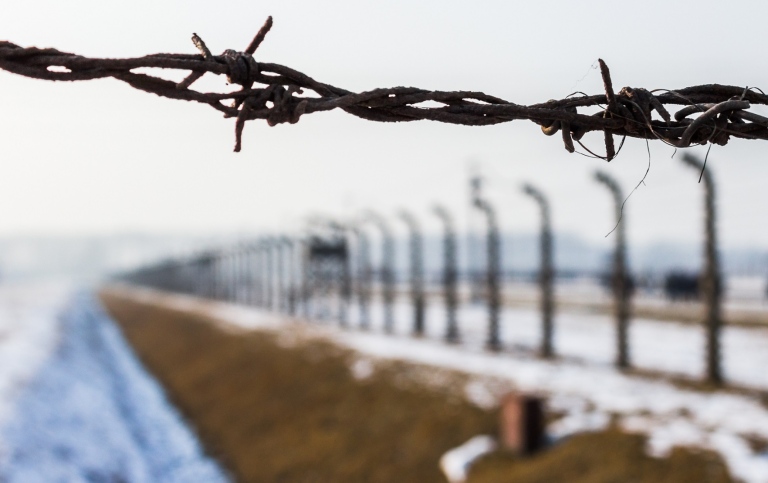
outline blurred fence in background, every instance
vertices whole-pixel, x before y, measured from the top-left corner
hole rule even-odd
[[[464,322],[459,319],[459,307],[470,304],[484,304],[486,312],[485,347],[493,351],[501,351],[510,343],[501,339],[500,322],[508,296],[509,274],[502,271],[501,246],[496,209],[483,194],[478,181],[474,179],[471,205],[485,219],[484,268],[460,271],[457,257],[459,240],[453,217],[445,208],[437,206],[434,211],[443,226],[441,265],[438,277],[428,277],[424,265],[424,246],[420,220],[408,211],[401,211],[393,221],[379,213],[368,211],[352,222],[320,217],[310,219],[300,236],[264,236],[218,249],[169,260],[119,275],[116,279],[132,284],[257,307],[283,314],[318,321],[337,321],[340,326],[372,330],[373,310],[380,311],[381,328],[386,334],[395,332],[396,319],[410,318],[410,333],[415,337],[425,336],[428,307],[442,306],[441,337],[450,344],[462,340]],[[704,278],[692,277],[693,287],[678,273],[668,274],[662,288],[670,300],[678,300],[682,290],[703,302],[701,322],[706,330],[706,378],[713,383],[722,383],[720,338],[722,294],[716,249],[712,175],[706,172],[706,217]],[[609,189],[614,201],[617,226],[612,268],[600,277],[606,291],[612,293],[615,324],[615,365],[622,370],[632,367],[629,326],[632,315],[632,298],[640,284],[628,273],[625,227],[627,221],[621,207],[625,198],[620,186],[605,173],[597,172],[594,178]],[[538,355],[549,358],[557,355],[554,340],[555,278],[566,274],[557,272],[553,263],[553,239],[550,210],[545,194],[530,184],[521,189],[538,204],[541,215],[539,270],[526,276],[528,282],[538,281],[538,298],[541,318]],[[408,234],[407,276],[398,278],[395,267],[395,243],[392,226],[396,221],[404,224]],[[371,255],[373,241],[380,241],[378,266],[374,266]],[[396,312],[396,304],[405,300],[409,308],[406,314]],[[686,157],[686,163],[702,167]],[[471,323],[477,332],[476,317]],[[429,324],[437,324],[433,316]]]

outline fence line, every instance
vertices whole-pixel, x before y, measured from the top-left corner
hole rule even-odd
[[[314,241],[312,238],[263,237],[256,243],[236,245],[226,249],[201,253],[185,258],[166,261],[121,275],[118,279],[132,284],[258,307],[288,316],[299,315],[308,320],[337,320],[341,327],[350,328],[347,316],[356,302],[360,310],[359,325],[361,330],[369,330],[371,326],[369,311],[371,295],[370,269],[366,268],[367,246],[358,243],[348,254],[347,261],[357,260],[354,275],[348,278],[341,263],[335,269],[325,261],[323,265],[313,269],[311,260]],[[442,271],[442,297],[446,308],[443,337],[449,343],[459,342],[461,333],[455,312],[458,306],[456,259],[449,252],[444,252]],[[494,326],[491,316],[494,303],[486,291],[485,303],[489,306],[489,324],[486,329],[485,345],[489,350],[500,351],[511,341],[503,341],[499,334],[498,317]],[[550,330],[542,330],[541,357],[552,357],[556,353],[552,339],[554,327],[550,325]],[[278,269],[276,246],[283,247],[285,277],[275,276]],[[455,255],[455,234],[449,231],[444,241],[451,240],[452,250]],[[384,326],[385,333],[393,333],[393,324]],[[549,354],[543,349],[548,342],[552,346]],[[352,286],[345,286],[345,280],[351,280]],[[354,300],[345,293],[356,293]],[[501,304],[499,299],[495,306],[497,311]],[[272,244],[273,240],[280,240],[279,245]],[[303,267],[302,271],[288,267]],[[346,236],[344,240],[356,239]],[[413,298],[409,297],[413,309]]]
[[[316,219],[310,230],[302,237],[264,236],[251,243],[243,243],[218,251],[208,251],[189,258],[166,261],[121,275],[119,279],[160,289],[256,306],[290,315],[300,314],[307,319],[336,318],[341,326],[347,327],[354,299],[358,303],[360,329],[371,328],[370,306],[374,288],[374,274],[378,275],[376,285],[382,297],[384,332],[394,333],[395,274],[394,269],[394,241],[390,225],[383,216],[369,211],[355,223],[344,224],[330,219]],[[721,308],[722,286],[716,248],[714,200],[714,182],[711,172],[705,171],[705,259],[702,286],[706,311],[703,323],[706,334],[706,378],[717,385],[723,382],[721,340],[722,324]],[[472,205],[486,216],[486,267],[483,281],[468,273],[470,283],[484,286],[479,292],[472,288],[471,294],[480,293],[487,307],[488,321],[485,344],[489,350],[498,351],[504,347],[500,334],[502,276],[500,258],[500,240],[496,210],[477,190]],[[537,202],[541,213],[539,280],[542,323],[540,353],[542,357],[554,357],[554,315],[552,233],[549,205],[543,194],[532,185],[523,185],[523,191]],[[612,272],[606,279],[613,293],[616,324],[616,366],[624,370],[631,366],[629,330],[631,296],[635,286],[626,266],[625,217],[617,227]],[[445,307],[445,341],[454,344],[462,338],[456,311],[459,305],[457,255],[457,236],[451,214],[445,208],[437,206],[433,211],[443,224],[442,295]],[[413,312],[412,335],[425,334],[425,311],[426,301],[421,229],[413,216],[401,211],[399,216],[409,228],[410,256],[410,299]],[[609,189],[615,203],[615,217],[621,217],[622,191],[615,180],[598,170],[594,178]],[[375,271],[371,265],[368,228],[371,224],[379,233],[382,246],[381,267]],[[686,156],[683,161],[700,172],[702,161]],[[671,274],[664,285],[675,283]]]

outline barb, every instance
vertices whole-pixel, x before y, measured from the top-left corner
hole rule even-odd
[[[322,83],[303,73],[279,64],[258,62],[252,57],[273,25],[270,16],[244,52],[225,50],[220,56],[213,55],[201,38],[195,34],[192,41],[201,54],[157,54],[125,59],[89,58],[48,48],[22,47],[7,41],[0,41],[0,69],[28,77],[49,80],[74,81],[111,77],[124,82],[137,89],[170,98],[207,104],[224,114],[225,118],[235,118],[235,151],[240,151],[242,132],[247,121],[263,119],[271,126],[283,123],[296,123],[305,114],[341,109],[363,119],[381,122],[402,122],[428,120],[461,125],[482,126],[526,119],[539,124],[547,136],[561,131],[564,147],[570,152],[575,152],[574,143],[590,131],[603,131],[606,155],[600,157],[609,161],[617,155],[612,136],[658,139],[678,148],[710,143],[725,145],[731,137],[768,140],[768,119],[748,110],[752,104],[768,104],[768,97],[760,89],[710,84],[672,90],[653,90],[625,87],[615,94],[608,67],[602,59],[598,60],[605,89],[605,94],[561,99],[527,106],[517,104],[481,92],[461,91],[432,91],[411,87],[381,88],[359,93]],[[202,92],[191,89],[193,83],[207,73],[225,75],[228,82],[242,86],[235,92]],[[140,67],[191,71],[181,83],[175,83],[157,76],[132,72]],[[578,108],[598,107],[600,111],[593,114],[581,114]],[[665,107],[670,105],[686,106],[671,116]],[[662,119],[653,119],[654,112]]]

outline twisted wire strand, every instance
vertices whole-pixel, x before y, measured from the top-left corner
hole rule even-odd
[[[605,155],[591,154],[609,161],[617,155],[613,136],[657,139],[679,148],[708,143],[724,145],[732,138],[768,140],[768,119],[749,110],[752,104],[768,104],[768,97],[761,91],[744,87],[710,84],[674,90],[649,90],[624,86],[618,93],[614,92],[609,70],[603,59],[599,61],[605,92],[598,95],[582,95],[525,106],[480,92],[464,91],[433,91],[412,87],[381,88],[358,93],[320,82],[303,73],[280,64],[257,62],[253,55],[272,27],[270,16],[244,52],[226,50],[220,55],[213,55],[200,37],[194,34],[192,40],[201,54],[157,54],[125,59],[90,58],[49,48],[21,47],[7,41],[0,41],[0,69],[32,78],[59,81],[78,81],[111,77],[124,82],[134,88],[168,98],[208,104],[228,118],[235,118],[235,152],[241,151],[242,132],[247,121],[262,119],[272,126],[282,123],[296,123],[305,114],[340,109],[363,119],[380,122],[402,122],[429,120],[460,125],[481,126],[527,119],[540,125],[543,133],[550,136],[560,132],[566,151],[575,152],[574,140],[583,146],[580,139],[589,131],[604,131]],[[190,87],[206,73],[225,75],[230,83],[242,87],[234,92],[199,92]],[[180,83],[132,70],[142,68],[157,68],[191,71]],[[600,108],[595,114],[578,113],[578,108]],[[683,106],[671,116],[664,106]]]

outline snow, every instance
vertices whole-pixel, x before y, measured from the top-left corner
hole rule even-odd
[[[478,407],[485,409],[493,409],[498,403],[497,395],[492,392],[487,386],[487,385],[479,381],[471,380],[464,386],[464,394],[466,399]]]
[[[485,435],[480,435],[472,438],[463,444],[446,452],[440,459],[440,466],[450,483],[461,483],[465,481],[472,463],[481,456],[495,450],[497,446],[496,442],[491,436]]]
[[[705,333],[701,325],[635,318],[629,323],[630,355],[634,367],[698,379],[705,374]],[[554,324],[555,328],[554,345],[559,356],[581,363],[611,365],[615,359],[616,349],[613,316],[586,312],[561,312],[555,314]],[[768,390],[768,327],[751,327],[725,326],[722,331],[723,370],[730,383],[751,388]],[[508,307],[501,314],[500,329],[501,339],[508,349],[526,352],[536,351],[540,345],[541,319],[536,308]],[[465,305],[457,313],[464,346],[479,349],[483,347],[487,338],[487,314],[482,305]],[[445,331],[445,311],[437,304],[430,304],[426,314],[427,338],[440,339]],[[411,333],[412,310],[404,299],[395,305],[395,335],[406,336]],[[381,305],[372,305],[371,310],[372,327],[375,332],[383,330],[382,309]],[[355,326],[358,320],[356,310],[350,310],[350,325]]]
[[[768,301],[766,291],[766,278],[762,276],[726,276],[724,278],[724,291],[722,303],[724,313],[745,311],[764,316],[768,315]],[[557,280],[555,284],[555,290],[558,301],[576,305],[610,305],[612,296],[594,277],[579,277],[574,279],[565,279]],[[665,297],[661,286],[648,289],[639,289],[634,295],[632,303],[639,307],[675,307],[680,302],[674,302]],[[504,293],[505,299],[533,302],[539,299],[539,288],[530,283],[519,281],[507,281],[504,286]],[[685,302],[690,307],[700,306],[699,302]]]
[[[14,321],[13,334],[26,334],[24,349],[29,349],[37,342],[47,342],[46,346],[31,353],[15,350],[15,364],[23,366],[34,356],[35,367],[23,372],[24,384],[13,394],[1,394],[0,401],[13,412],[0,428],[0,440],[4,444],[0,453],[0,481],[11,483],[113,481],[130,483],[151,482],[222,482],[229,481],[217,464],[204,455],[196,439],[166,398],[159,384],[146,373],[116,327],[92,296],[75,297],[68,306],[61,309],[62,293],[40,308],[34,309],[48,295],[37,290],[24,290],[24,296],[12,302],[7,296],[3,301],[4,316],[11,316]],[[58,335],[58,343],[48,343],[52,333]],[[36,328],[37,332],[28,334],[29,327]]]
[[[560,438],[576,432],[603,429],[613,420],[629,431],[648,435],[648,454],[662,456],[676,446],[688,446],[711,450],[722,455],[733,476],[749,483],[768,483],[768,453],[754,451],[749,444],[749,437],[768,441],[768,409],[754,396],[721,391],[709,393],[681,388],[661,379],[629,375],[613,369],[613,332],[610,317],[585,314],[559,314],[556,320],[556,349],[567,357],[551,362],[534,357],[539,322],[533,310],[509,309],[503,313],[502,338],[514,348],[497,354],[484,351],[484,322],[482,308],[470,307],[461,312],[463,344],[449,345],[442,342],[443,324],[439,323],[440,309],[430,309],[427,336],[420,338],[408,337],[410,313],[406,304],[398,304],[395,336],[381,334],[382,321],[374,318],[373,330],[341,330],[335,322],[302,323],[247,307],[156,293],[146,289],[130,290],[146,300],[206,311],[227,326],[243,329],[265,329],[291,333],[300,329],[359,352],[361,357],[388,360],[401,360],[463,372],[472,378],[464,389],[468,399],[485,408],[509,389],[547,395],[549,408],[564,416],[547,428],[551,437]],[[675,372],[698,377],[701,373],[701,330],[695,326],[641,319],[632,321],[631,338],[634,358],[638,366]],[[727,374],[733,381],[768,389],[768,338],[767,329],[730,328],[725,329],[724,346]],[[381,310],[374,305],[372,315]]]
[[[350,370],[354,378],[358,380],[364,380],[370,378],[373,374],[375,369],[373,364],[371,360],[366,358],[359,358],[352,363]]]
[[[0,286],[0,427],[12,417],[14,401],[25,386],[38,372],[55,348],[59,336],[56,315],[66,299],[68,288],[61,284],[39,284],[33,285]]]

